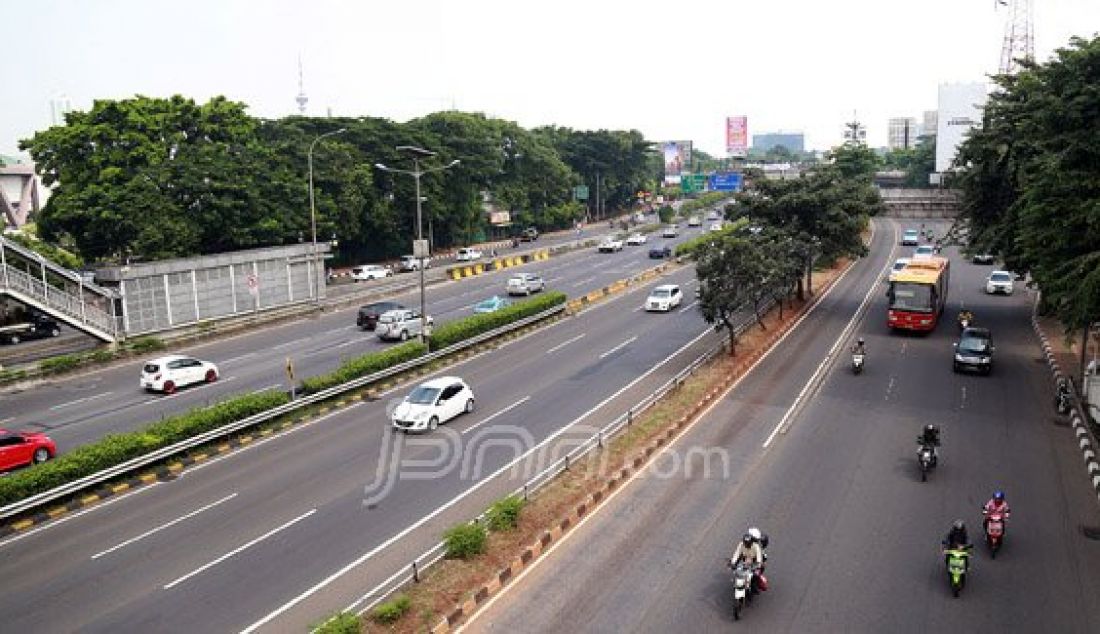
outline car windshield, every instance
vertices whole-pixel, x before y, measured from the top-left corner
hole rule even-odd
[[[652,292],[651,297],[660,298],[666,298],[670,296],[670,291],[667,289],[656,289]]]
[[[915,252],[919,254],[932,254],[934,251],[933,247],[929,246],[919,246]]]
[[[959,352],[974,353],[984,353],[989,352],[989,340],[982,337],[972,336],[965,336],[960,341],[958,346]]]
[[[435,403],[440,392],[439,388],[420,386],[411,393],[408,397],[408,402],[418,405],[431,405]]]
[[[143,367],[144,372],[149,373],[155,373],[159,371],[159,367],[157,364],[149,363]]]
[[[909,283],[893,283],[890,292],[890,309],[898,310],[930,313],[933,309],[932,285]]]
[[[904,237],[916,237],[918,232],[915,230],[906,230],[904,235],[906,236]]]
[[[1006,282],[1011,281],[1010,275],[1006,273],[995,273],[990,276],[990,281],[1001,282]]]
[[[898,271],[904,268],[907,264],[907,262],[903,261],[898,261],[894,263],[893,268],[894,271]]]
[[[379,319],[380,323],[392,323],[398,321],[398,315],[391,313],[386,313],[381,315]]]
[[[526,280],[527,279],[521,276],[517,276],[515,277],[510,278],[509,283],[512,284],[521,284],[525,283]]]

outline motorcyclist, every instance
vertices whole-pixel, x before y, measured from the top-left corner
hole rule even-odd
[[[983,508],[983,530],[988,530],[988,523],[991,514],[1001,514],[1002,518],[1006,523],[1010,515],[1010,508],[1005,498],[1003,491],[996,490],[990,500],[987,501]]]
[[[939,430],[937,426],[933,424],[928,424],[923,428],[922,433],[917,439],[918,444],[922,447],[930,447],[932,451],[932,464],[935,465],[938,459],[938,448],[941,444],[940,439]]]
[[[748,565],[753,572],[751,592],[756,592],[763,584],[760,577],[764,564],[764,555],[761,545],[751,533],[746,532],[736,546],[730,561],[730,566],[735,568],[739,562]]]
[[[854,355],[865,355],[866,352],[865,347],[865,340],[861,337],[856,340],[858,341],[852,346],[851,353]]]
[[[956,519],[942,542],[945,553],[945,563],[947,565],[950,555],[945,551],[959,549],[967,549],[971,547],[964,521],[961,519]],[[968,569],[969,558],[966,558]]]
[[[967,309],[962,309],[958,314],[958,320],[960,327],[963,327],[964,320],[967,326],[973,325],[973,313]]]

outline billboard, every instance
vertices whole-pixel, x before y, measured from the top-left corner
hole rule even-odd
[[[742,173],[714,173],[709,176],[708,187],[711,191],[729,191],[740,192],[742,189]]]
[[[728,156],[737,157],[742,157],[746,156],[748,143],[747,124],[747,116],[734,116],[726,118],[726,148]]]
[[[665,168],[665,183],[679,184],[684,170],[690,168],[692,141],[669,141],[661,143],[661,147]]]
[[[958,148],[970,130],[981,125],[982,114],[988,93],[986,83],[957,83],[955,84],[940,84],[938,94],[938,111],[935,172],[942,173],[950,170]]]

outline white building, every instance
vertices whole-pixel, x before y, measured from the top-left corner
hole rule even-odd
[[[938,93],[938,115],[935,171],[941,174],[951,169],[959,146],[963,141],[970,130],[981,125],[983,109],[987,99],[988,89],[986,83],[953,83],[940,85]]]
[[[888,135],[887,146],[889,150],[904,149],[910,149],[916,146],[920,132],[915,118],[911,117],[899,117],[895,118],[890,118],[888,122]]]
[[[65,125],[65,114],[73,110],[71,101],[67,95],[61,94],[50,100],[51,122],[52,126],[60,126]]]

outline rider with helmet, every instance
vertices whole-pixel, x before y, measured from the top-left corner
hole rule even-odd
[[[935,465],[938,459],[938,453],[937,449],[940,445],[940,439],[939,430],[937,426],[933,424],[927,424],[923,429],[921,434],[917,439],[918,444],[922,447],[930,447],[932,451],[932,464]]]
[[[946,553],[947,550],[964,549],[971,547],[964,521],[961,519],[956,519],[942,542],[945,552],[945,564],[950,557]]]
[[[761,542],[762,538],[756,538],[752,532],[746,532],[738,543],[730,560],[730,567],[736,567],[738,563],[743,563],[749,566],[753,573],[751,590],[755,593],[758,589],[766,587],[766,583],[763,579],[762,574],[765,559]]]
[[[992,498],[983,506],[983,529],[987,529],[990,514],[1001,514],[1006,523],[1010,515],[1010,508],[1005,498],[1003,491],[998,490],[993,493]]]
[[[863,338],[859,337],[856,342],[853,346],[851,351],[853,355],[861,355],[865,354],[865,342]]]

